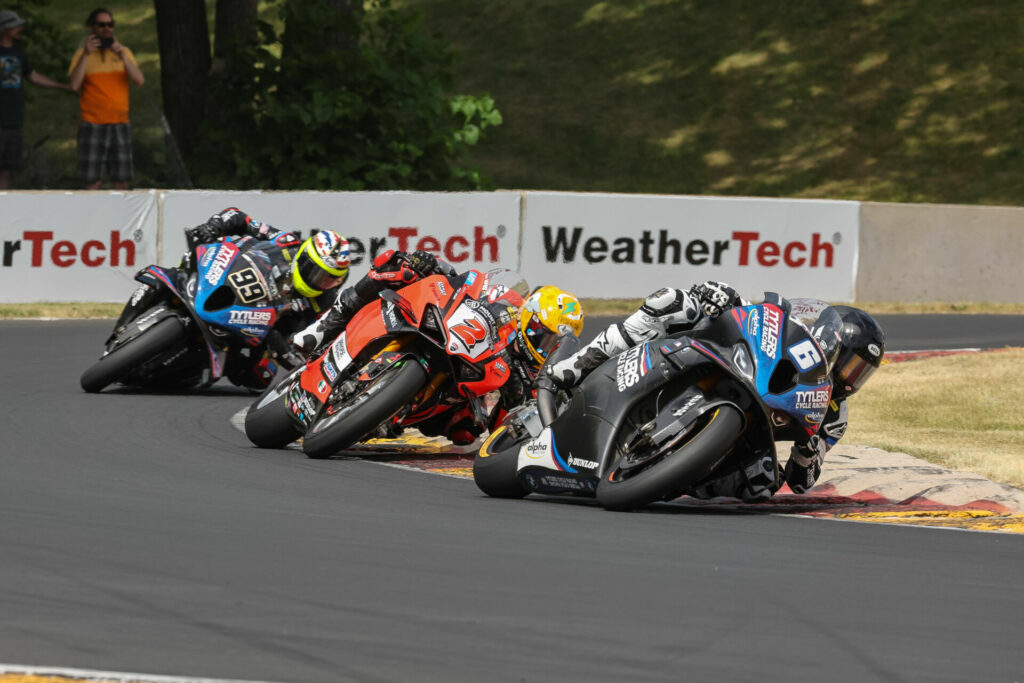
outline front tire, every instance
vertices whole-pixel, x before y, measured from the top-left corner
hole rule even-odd
[[[744,424],[744,417],[736,407],[729,405],[719,405],[703,428],[679,449],[667,455],[650,466],[630,476],[624,476],[617,463],[598,483],[596,494],[599,504],[606,509],[622,511],[635,509],[651,503],[669,498],[705,477],[739,436]]]
[[[521,483],[517,475],[519,450],[526,439],[514,439],[506,426],[502,426],[485,441],[473,463],[473,473],[474,481],[480,490],[488,496],[509,499],[521,499],[530,493]]]
[[[80,384],[84,391],[91,393],[99,392],[108,385],[123,379],[134,370],[184,338],[186,333],[184,325],[180,318],[173,316],[162,319],[136,337],[123,344],[101,358],[82,374]]]
[[[303,433],[292,418],[290,410],[286,403],[287,392],[304,367],[299,367],[280,381],[273,384],[250,406],[245,418],[245,434],[256,447],[279,449],[298,439]]]
[[[333,415],[323,417],[310,428],[303,441],[303,449],[307,456],[314,459],[326,458],[362,439],[377,427],[397,414],[402,407],[411,403],[427,382],[427,372],[419,362],[407,360],[390,367],[359,389],[358,393],[348,398]]]

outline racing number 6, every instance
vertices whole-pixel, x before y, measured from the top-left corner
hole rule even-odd
[[[788,348],[788,352],[803,373],[821,363],[821,357],[815,344],[812,340],[808,339]]]

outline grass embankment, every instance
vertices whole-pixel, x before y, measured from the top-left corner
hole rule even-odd
[[[1013,348],[997,352],[970,354],[883,365],[862,392],[850,399],[851,421],[844,442],[874,446],[884,450],[904,452],[950,468],[975,472],[993,480],[1024,488],[1024,385],[1015,381],[1024,362],[1024,348]]]
[[[394,0],[424,11],[426,29],[442,33],[460,54],[455,92],[492,93],[505,123],[487,132],[468,160],[504,188],[832,198],[1024,205],[1024,104],[1021,81],[1020,7],[1004,0],[862,0],[857,2],[761,3],[736,0],[697,3],[680,0],[586,0],[479,2],[468,0]],[[182,181],[166,157],[160,120],[160,69],[154,9],[151,0],[125,0],[111,5],[119,38],[135,52],[148,82],[132,92],[137,187],[175,187]],[[25,138],[40,172],[16,175],[16,187],[75,187],[75,132],[78,100],[65,92],[32,88]],[[52,0],[47,11],[74,38],[67,47],[68,60],[85,31],[82,22],[89,7],[75,0]],[[262,16],[272,18],[275,1],[260,2]]]
[[[1024,113],[1020,4],[1003,0],[870,0],[810,3],[661,0],[560,0],[556,2],[445,0],[397,0],[423,10],[429,27],[447,37],[460,52],[458,91],[490,91],[506,123],[487,134],[469,159],[503,188],[838,198],[884,201],[1024,204]]]

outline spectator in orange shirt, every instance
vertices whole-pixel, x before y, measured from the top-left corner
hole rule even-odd
[[[105,167],[115,189],[128,189],[133,176],[133,168],[129,111],[129,82],[141,87],[145,80],[132,52],[114,37],[114,21],[112,13],[102,7],[91,11],[86,23],[91,32],[73,56],[69,70],[70,84],[80,95],[81,120],[78,132],[79,173],[87,189],[100,189]]]

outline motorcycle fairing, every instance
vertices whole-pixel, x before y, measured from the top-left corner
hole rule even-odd
[[[213,339],[209,329],[194,307],[192,299],[181,292],[164,269],[158,266],[150,265],[138,272],[135,277],[136,280],[148,285],[158,287],[165,287],[181,304],[189,314],[190,318],[195,322],[204,340],[209,361],[209,376],[204,380],[204,384],[209,384],[215,381],[223,375],[224,367],[225,352],[218,350],[218,345]]]
[[[831,389],[828,379],[828,371],[821,348],[804,326],[791,319],[789,302],[779,297],[766,293],[766,302],[732,310],[731,317],[754,357],[755,362],[754,387],[764,402],[772,411],[772,422],[779,429],[793,427],[810,435],[816,433],[825,415]]]
[[[278,317],[278,310],[269,304],[271,290],[277,291],[276,283],[272,287],[263,271],[270,268],[269,258],[266,264],[259,265],[236,245],[229,237],[222,242],[197,247],[198,271],[197,285],[194,295],[194,307],[205,322],[231,331],[245,339],[253,346],[259,345],[274,326]]]

